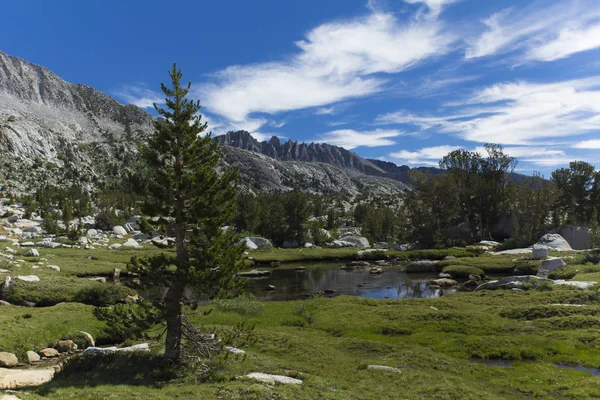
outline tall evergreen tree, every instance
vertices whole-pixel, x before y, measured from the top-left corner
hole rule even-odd
[[[220,159],[217,141],[212,140],[210,133],[204,134],[208,124],[201,122],[200,103],[187,98],[191,85],[181,86],[182,72],[174,65],[170,73],[172,87],[161,84],[161,89],[166,97],[166,109],[153,105],[161,117],[155,124],[155,131],[146,146],[142,146],[142,155],[153,175],[148,187],[148,194],[143,210],[150,215],[159,215],[171,219],[176,242],[176,255],[165,254],[143,259],[133,258],[129,266],[130,270],[140,274],[144,284],[167,286],[167,293],[162,306],[162,314],[166,324],[165,358],[177,363],[181,362],[182,336],[182,302],[186,287],[194,288],[210,298],[223,294],[235,287],[234,274],[242,267],[241,260],[243,246],[235,244],[238,240],[232,229],[222,229],[234,218],[238,176],[237,171],[229,170],[218,173],[217,166]]]

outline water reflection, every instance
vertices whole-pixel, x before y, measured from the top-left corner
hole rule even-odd
[[[364,297],[381,299],[386,298],[394,299],[415,298],[434,298],[456,292],[456,289],[447,289],[431,288],[428,283],[429,279],[434,279],[437,275],[433,273],[423,274],[405,274],[401,268],[388,268],[380,275],[370,274],[368,269],[344,270],[340,269],[340,264],[327,264],[301,265],[307,268],[302,271],[296,271],[293,265],[280,268],[271,269],[271,275],[257,279],[251,278],[247,280],[247,291],[260,299],[268,301],[287,300],[302,298],[320,292],[353,295]],[[269,285],[275,286],[275,290],[267,290]]]

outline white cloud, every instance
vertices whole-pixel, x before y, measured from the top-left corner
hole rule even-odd
[[[384,90],[385,79],[374,74],[392,74],[408,69],[428,58],[444,54],[453,40],[452,36],[442,30],[441,24],[436,20],[399,22],[393,14],[376,12],[354,20],[322,24],[308,32],[305,39],[295,43],[300,51],[285,61],[247,65],[231,66],[215,74],[213,83],[205,85],[200,89],[201,97],[210,112],[235,121],[242,121],[251,113],[259,112],[272,114],[283,111],[323,106],[344,100],[370,95]]]
[[[493,14],[482,22],[487,28],[479,37],[471,41],[464,56],[469,59],[505,53],[524,48],[525,53],[524,58],[528,60],[550,61],[556,59],[566,57],[572,54],[597,47],[597,38],[585,36],[589,27],[582,30],[581,27],[595,22],[600,18],[600,9],[596,0],[568,0],[554,3],[546,2],[535,2],[523,9],[518,10],[511,8],[505,9]]]
[[[350,129],[342,129],[321,134],[319,138],[314,142],[321,143],[325,143],[342,147],[347,149],[351,149],[362,146],[367,147],[376,147],[394,145],[395,141],[391,139],[400,136],[404,134],[404,132],[399,130],[388,130],[358,131]]]
[[[582,141],[576,143],[571,146],[572,148],[583,149],[600,149],[600,139],[594,139],[590,140]]]
[[[600,48],[600,23],[581,29],[566,28],[560,31],[557,37],[538,47],[532,48],[529,54],[531,59],[543,61],[551,61],[567,57],[573,54],[598,48]]]
[[[456,134],[464,139],[481,143],[491,142],[509,145],[539,145],[540,141],[546,142],[551,139],[560,138],[567,138],[600,130],[600,76],[553,83],[538,83],[518,82],[494,85],[478,91],[465,102],[452,104],[460,107],[460,111],[450,111],[446,115],[420,116],[403,112],[392,113],[379,116],[377,120],[383,124],[407,124],[417,126],[423,130],[435,130],[439,132]]]
[[[115,95],[119,97],[125,101],[125,103],[135,105],[141,108],[154,108],[152,104],[164,104],[165,96],[162,94],[151,90],[142,85],[124,85],[120,90],[115,92]]]
[[[403,0],[407,3],[414,4],[423,4],[428,7],[432,16],[438,16],[441,12],[444,7],[453,3],[460,1],[461,0]]]
[[[416,165],[438,165],[439,161],[450,152],[460,149],[460,147],[456,146],[443,145],[441,146],[428,147],[415,151],[401,150],[397,152],[390,153],[389,157],[401,163]]]

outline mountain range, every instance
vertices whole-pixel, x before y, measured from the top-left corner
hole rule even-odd
[[[134,105],[122,105],[108,95],[88,86],[68,83],[47,69],[0,51],[0,166],[3,172],[0,176],[0,183],[18,191],[28,191],[47,183],[58,184],[73,182],[91,189],[108,179],[117,179],[127,173],[137,155],[136,142],[152,134],[155,117]],[[268,141],[258,142],[249,132],[237,131],[215,137],[221,144],[225,163],[239,168],[242,176],[241,186],[251,191],[275,192],[293,189],[314,193],[381,194],[396,194],[408,189],[410,168],[379,160],[365,159],[344,148],[323,143],[299,143],[295,141],[283,142],[275,136]]]

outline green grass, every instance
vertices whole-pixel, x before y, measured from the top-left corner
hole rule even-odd
[[[423,259],[436,260],[441,260],[448,256],[459,257],[475,257],[481,252],[475,249],[454,248],[446,249],[440,249],[403,251],[390,250],[383,252],[365,253],[361,255],[358,254],[359,250],[352,248],[327,248],[315,249],[311,248],[293,249],[281,249],[276,248],[265,251],[257,250],[248,252],[258,263],[282,262],[319,261],[354,260],[360,260],[381,259],[383,254],[385,258],[396,258],[406,260],[419,260]]]
[[[331,299],[319,298],[312,300],[265,303],[261,313],[240,313],[236,306],[231,311],[214,309],[208,316],[203,316],[204,307],[198,310],[192,320],[208,329],[231,326],[243,321],[256,325],[256,342],[244,348],[248,353],[246,360],[231,360],[216,382],[197,384],[189,375],[183,374],[170,381],[159,379],[170,373],[151,354],[132,359],[128,356],[105,362],[90,362],[79,364],[40,388],[31,388],[18,396],[24,399],[83,399],[128,398],[169,399],[173,398],[234,399],[390,399],[416,399],[577,399],[596,398],[600,390],[600,380],[588,373],[557,368],[554,363],[600,367],[600,340],[597,334],[600,323],[600,290],[583,291],[566,288],[555,288],[550,291],[509,292],[505,291],[461,293],[436,299],[404,300],[377,300],[344,296]],[[295,376],[305,380],[301,387],[273,386],[232,378],[255,371]],[[471,358],[514,361],[511,368],[493,367],[472,363]],[[388,365],[402,370],[398,374],[366,370],[368,364]],[[73,305],[73,311],[89,325],[89,308]],[[23,331],[21,318],[2,317]],[[16,335],[0,335],[0,348]],[[554,304],[587,304],[580,308]],[[37,330],[31,325],[28,332]]]
[[[50,347],[61,338],[76,334],[77,329],[88,332],[95,338],[100,337],[100,343],[109,339],[100,335],[105,325],[94,318],[92,314],[93,307],[74,303],[65,303],[53,307],[37,308],[6,306],[0,307],[0,351],[6,351],[14,353],[22,360],[26,351],[31,350],[39,350],[43,348]]]
[[[549,274],[549,279],[569,279],[580,280],[574,278],[579,275],[585,275],[593,273],[600,273],[600,266],[589,263],[584,265],[568,265],[565,267],[556,270]]]

